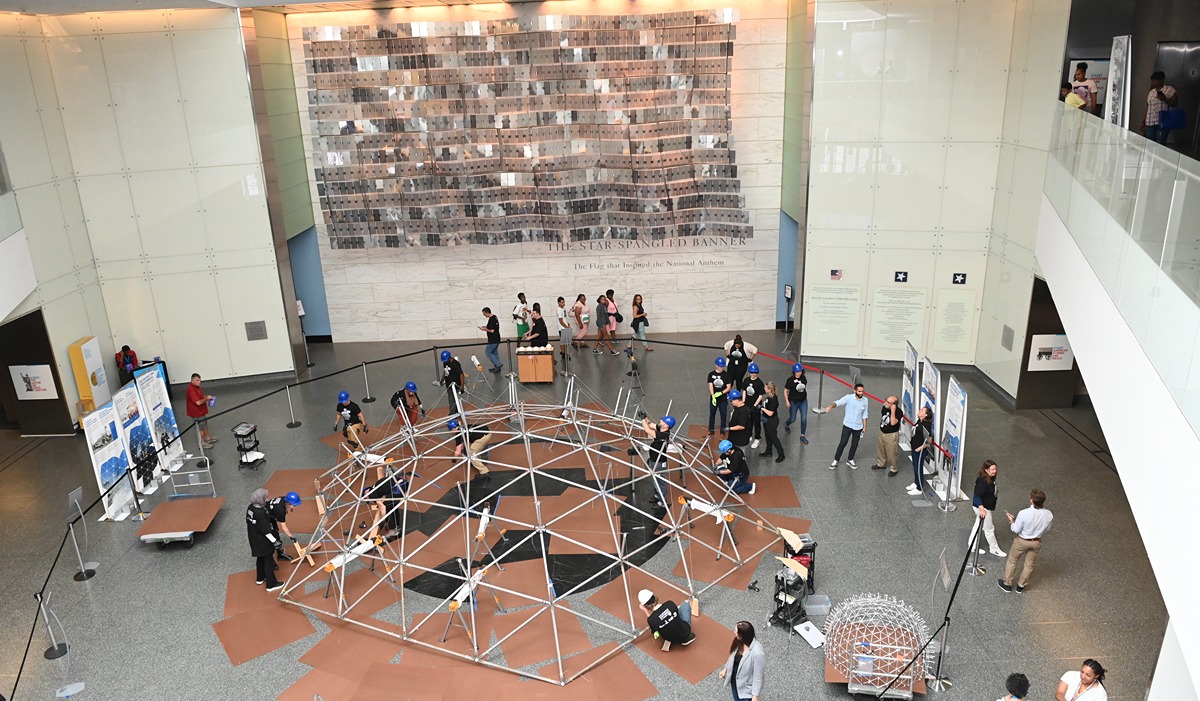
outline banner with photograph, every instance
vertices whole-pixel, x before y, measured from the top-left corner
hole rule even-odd
[[[920,403],[917,408],[924,407],[928,409],[932,423],[933,440],[940,445],[941,441],[940,427],[941,412],[939,407],[940,389],[940,370],[926,357],[923,361],[920,396]]]
[[[9,367],[10,374],[16,394],[17,400],[29,400],[58,399],[59,396],[50,365],[14,365]]]
[[[163,450],[159,454],[159,473],[168,468],[176,468],[182,461],[184,454],[182,441],[178,440],[180,433],[169,397],[162,366],[156,363],[134,371],[135,382],[145,410],[151,424],[155,447]]]
[[[919,359],[918,353],[911,343],[906,340],[902,384],[902,390],[900,398],[902,412],[911,421],[916,421],[917,411],[917,378]],[[905,446],[910,446],[913,429],[909,422],[902,422],[900,442]],[[911,450],[911,446],[904,449]]]
[[[944,483],[952,486],[952,498],[957,498],[961,493],[961,488],[965,447],[965,427],[967,412],[968,395],[955,376],[951,375],[949,379],[946,400],[944,404],[944,423],[942,431],[942,448],[951,455],[947,458],[940,453],[939,465],[945,463],[947,468]]]
[[[106,516],[113,520],[124,520],[132,511],[134,506],[132,490],[124,475],[129,466],[129,462],[115,407],[109,402],[83,417],[82,423],[100,492],[104,492],[115,484],[116,488],[102,500]]]
[[[148,415],[143,406],[135,382],[129,382],[115,393],[112,400],[131,465],[135,468],[134,475],[135,484],[139,492],[148,493],[152,492],[156,486],[154,479],[158,462],[156,446]]]

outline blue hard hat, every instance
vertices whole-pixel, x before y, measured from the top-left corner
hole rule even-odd
[[[452,355],[450,351],[446,350],[442,350],[440,354],[440,358],[443,363],[451,359]]]
[[[457,430],[460,425],[458,421],[453,419],[448,422],[447,427],[450,430]]]
[[[739,390],[732,390],[729,394],[729,400],[737,400],[743,398],[743,393]]]
[[[416,392],[418,388],[415,382],[410,381],[405,384],[405,389],[411,392]]]
[[[285,501],[293,506],[298,506],[301,504],[302,500],[299,494],[294,491],[290,491],[285,496]]]
[[[673,429],[676,424],[676,419],[672,416],[668,415],[663,417],[662,417],[661,421],[668,426],[669,429]]]
[[[350,397],[349,393],[346,391],[341,391],[338,396],[339,403],[345,403],[349,401]]]
[[[722,440],[718,446],[719,452],[723,453],[731,450],[734,446],[730,440]]]
[[[795,372],[801,372],[805,369],[801,363],[795,363],[792,367],[792,371]]]
[[[755,363],[750,363],[748,367],[748,372],[756,375],[759,371],[759,366]]]
[[[726,367],[727,362],[724,357],[717,357],[715,360],[715,365],[718,367]]]

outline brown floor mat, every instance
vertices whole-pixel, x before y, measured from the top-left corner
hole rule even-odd
[[[634,644],[694,686],[716,671],[728,658],[730,644],[733,638],[733,631],[710,618],[702,616],[693,618],[692,625],[697,640],[687,646],[675,645],[667,652],[661,651],[662,641],[654,639],[649,632],[642,635]]]
[[[607,701],[643,701],[658,694],[658,690],[645,676],[625,651],[621,651],[567,685],[566,690],[575,689],[582,682],[589,682],[599,697]],[[619,644],[611,643],[563,660],[563,672],[567,678],[584,668],[593,661],[602,657]],[[542,675],[554,679],[558,673],[557,664],[551,664],[538,670]]]
[[[183,532],[202,532],[208,529],[226,499],[219,497],[190,497],[163,501],[155,507],[136,533],[139,538],[149,535]]]
[[[331,631],[298,660],[303,663],[353,682],[359,682],[373,663],[389,663],[400,651],[402,646],[401,641],[381,633],[353,624],[342,624]]]
[[[801,505],[790,477],[785,476],[754,475],[752,469],[751,483],[756,485],[755,494],[743,494],[742,497],[746,504],[758,509],[767,508],[799,508]]]
[[[351,681],[320,669],[314,669],[303,676],[295,683],[277,697],[277,701],[311,701],[318,695],[325,701],[349,701],[357,685],[357,681]]]
[[[231,663],[236,666],[312,635],[316,630],[302,611],[290,605],[244,612],[213,624],[215,632]]]
[[[493,620],[493,629],[497,639],[502,639],[520,626],[519,631],[499,645],[509,667],[524,667],[555,660],[559,656],[566,656],[589,649],[591,644],[579,620],[565,603],[554,606],[555,625],[548,607],[529,608],[514,612],[495,616]],[[555,646],[557,628],[558,652]]]

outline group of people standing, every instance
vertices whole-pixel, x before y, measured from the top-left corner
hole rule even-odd
[[[569,359],[568,348],[585,351],[589,346],[588,334],[593,328],[596,334],[591,346],[592,354],[601,355],[606,350],[613,356],[621,353],[612,345],[619,325],[628,321],[632,336],[641,342],[644,351],[653,351],[646,337],[649,320],[641,294],[635,294],[626,316],[621,311],[612,288],[598,296],[594,307],[589,305],[587,295],[581,292],[569,306],[565,297],[558,297],[556,301],[553,331],[548,325],[539,302],[529,303],[524,292],[517,293],[517,302],[511,312],[517,338],[535,347],[549,346],[552,333],[557,334],[560,358]],[[487,345],[485,353],[492,365],[491,372],[502,372],[498,349],[501,339],[499,320],[489,307],[484,307],[482,311],[486,324],[478,328],[487,334]]]

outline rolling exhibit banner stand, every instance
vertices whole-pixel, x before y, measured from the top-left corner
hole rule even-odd
[[[115,407],[110,401],[83,417],[82,423],[98,485],[102,494],[119,482],[116,488],[102,499],[106,518],[117,522],[126,519],[135,509],[134,496],[129,480],[123,479],[129,466],[129,462]]]
[[[916,409],[924,407],[928,409],[931,421],[931,430],[933,442],[940,446],[942,441],[940,432],[942,415],[940,404],[940,371],[926,356],[922,362],[922,368],[919,400]],[[934,449],[926,452],[925,460],[933,460],[936,467],[938,481],[944,484],[946,477],[943,473],[943,460],[937,459],[938,451]],[[933,485],[936,493],[938,485]],[[915,421],[915,414],[911,418]]]
[[[169,398],[162,365],[157,363],[134,371],[134,378],[147,417],[150,422],[155,446],[160,449],[158,470],[160,474],[169,469],[171,473],[179,470],[185,458],[182,442],[179,438],[180,433]]]
[[[965,499],[961,486],[965,448],[965,427],[967,415],[968,395],[955,376],[950,375],[944,411],[944,420],[941,445],[949,457],[941,453],[944,462],[948,463],[947,483],[951,485],[951,499]]]
[[[905,417],[915,423],[917,415],[917,382],[919,359],[918,353],[911,343],[906,340],[902,384],[902,390],[900,398],[900,405]],[[901,430],[900,441],[902,449],[907,452],[911,450],[911,441],[913,430],[913,426],[907,422],[901,422]]]
[[[156,445],[148,416],[142,403],[135,382],[130,382],[113,394],[112,403],[117,415],[121,432],[131,464],[134,468],[134,478],[136,489],[143,494],[150,494],[157,490],[156,473],[160,472],[157,468],[159,464]]]

